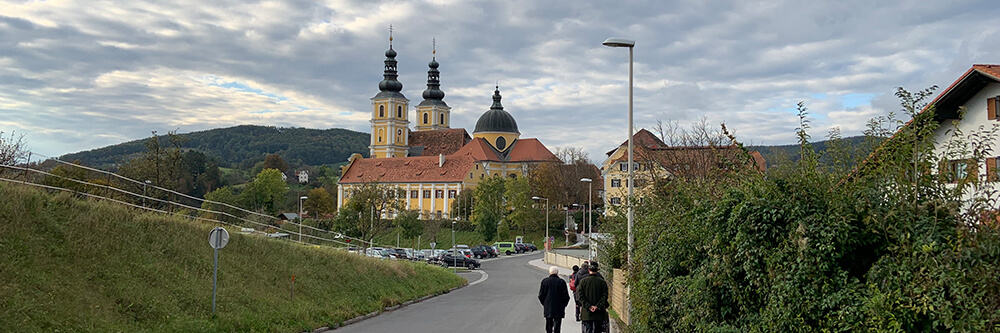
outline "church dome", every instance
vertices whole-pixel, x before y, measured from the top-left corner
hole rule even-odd
[[[487,132],[519,133],[516,121],[512,115],[503,109],[501,102],[501,96],[498,87],[493,96],[493,104],[489,110],[481,115],[476,124],[474,133]]]

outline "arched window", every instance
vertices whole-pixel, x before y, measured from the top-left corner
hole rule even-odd
[[[444,114],[440,114],[440,124],[443,125],[445,124],[445,116]]]
[[[379,108],[379,117],[384,117],[384,105],[380,105]]]
[[[509,178],[514,179],[518,178],[517,177],[517,175],[513,173],[511,173],[510,175],[509,173]]]
[[[383,140],[383,130],[381,129],[379,129],[378,134],[378,142],[382,142]]]
[[[423,123],[426,124],[428,123],[429,115],[428,113],[424,113],[423,116]]]
[[[403,118],[402,108],[401,106],[397,106],[397,118]]]

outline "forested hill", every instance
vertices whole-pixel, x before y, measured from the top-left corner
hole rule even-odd
[[[868,142],[864,136],[855,136],[841,139],[838,143],[833,143],[829,140],[811,142],[814,151],[819,154],[821,163],[830,164],[837,153],[832,150],[839,150],[841,157],[855,162],[865,158],[878,145],[879,141]],[[776,166],[784,162],[797,161],[800,157],[800,148],[798,144],[789,144],[791,145],[768,146],[755,146],[747,147],[751,150],[759,151],[766,160],[768,167]],[[854,163],[850,163],[852,167]]]
[[[343,129],[331,129],[281,128],[270,126],[241,125],[233,127],[180,134],[188,140],[181,148],[198,150],[216,159],[221,167],[244,167],[263,160],[267,154],[277,154],[290,163],[316,166],[326,164],[344,163],[352,153],[360,153],[367,156],[370,134]],[[146,150],[145,144],[148,138],[81,152],[68,154],[59,157],[65,161],[81,160],[85,165],[105,168],[132,158]],[[170,143],[165,134],[159,133],[161,146],[167,147]]]

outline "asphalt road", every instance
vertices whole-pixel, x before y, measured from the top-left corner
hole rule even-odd
[[[535,332],[544,331],[545,322],[542,314],[542,308],[537,299],[540,281],[548,275],[545,271],[529,265],[528,261],[540,258],[543,252],[539,251],[531,254],[504,256],[483,261],[481,270],[489,275],[486,280],[440,296],[337,329],[335,332],[486,332]],[[563,322],[565,330],[577,323],[572,319],[572,309],[568,308],[567,312],[571,317]],[[479,280],[479,273],[468,272],[470,280],[474,282]]]

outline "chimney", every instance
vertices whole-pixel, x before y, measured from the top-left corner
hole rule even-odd
[[[445,162],[445,155],[443,154],[439,154],[439,167],[443,167],[443,165]]]

